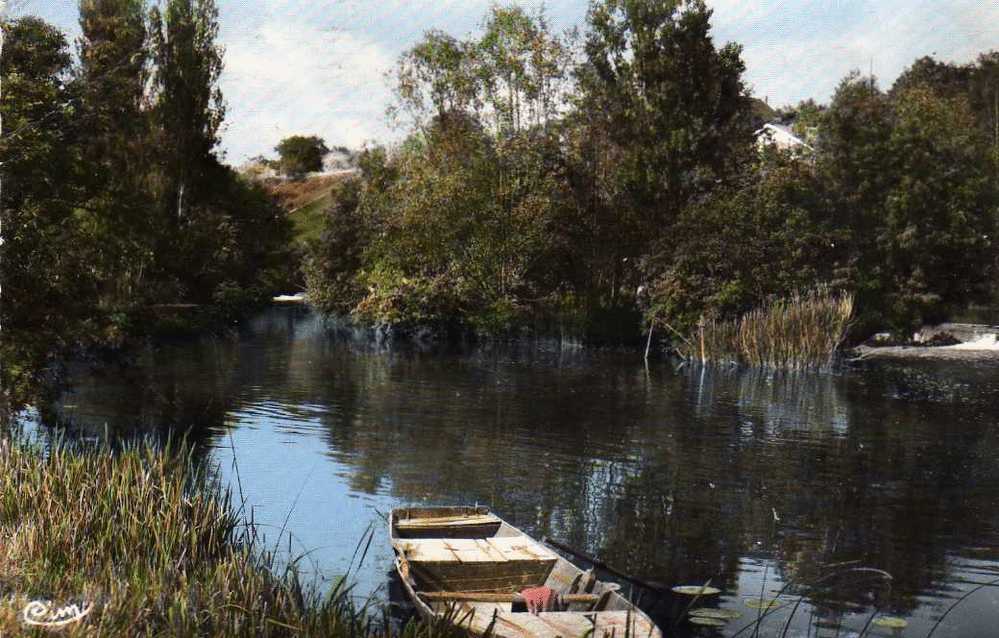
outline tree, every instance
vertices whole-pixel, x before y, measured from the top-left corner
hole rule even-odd
[[[751,105],[741,77],[744,69],[739,45],[731,44],[716,49],[710,31],[711,12],[702,1],[654,0],[603,0],[590,5],[584,62],[577,71],[581,96],[578,106],[580,151],[577,207],[599,234],[590,243],[600,246],[599,267],[593,269],[603,286],[598,304],[616,306],[635,305],[634,290],[662,276],[667,259],[658,259],[673,252],[671,228],[684,208],[735,172],[754,152]]]
[[[150,109],[156,126],[153,135],[158,150],[155,168],[158,177],[152,183],[152,194],[156,201],[157,224],[155,277],[163,283],[176,298],[189,298],[203,282],[204,259],[215,250],[202,253],[192,250],[192,246],[204,246],[206,242],[196,232],[215,233],[210,220],[196,220],[193,215],[215,215],[205,205],[219,185],[214,178],[230,179],[223,171],[219,171],[214,153],[225,109],[218,83],[222,67],[222,50],[216,41],[218,33],[218,13],[214,0],[169,0],[162,9],[154,6],[150,19],[151,48],[153,61],[152,88],[154,99]]]
[[[849,231],[841,261],[841,283],[855,291],[862,316],[862,330],[886,325],[904,335],[923,322],[943,319],[949,312],[986,294],[990,276],[992,241],[990,229],[994,228],[998,193],[987,171],[988,146],[965,96],[946,97],[923,83],[899,89],[891,96],[881,93],[871,80],[854,75],[842,81],[823,120],[820,136],[824,143],[817,162],[844,225]]]
[[[744,70],[740,46],[731,43],[717,50],[710,35],[710,13],[703,1],[681,2],[677,0],[606,0],[593,4],[587,17],[590,29],[586,39],[586,62],[579,75],[589,115],[601,118],[612,142],[622,150],[613,178],[623,196],[618,205],[635,210],[649,226],[667,226],[679,209],[695,194],[709,187],[735,167],[753,142],[749,113],[749,102],[741,76]]]
[[[322,138],[315,136],[308,136],[294,135],[284,139],[274,148],[279,155],[279,165],[282,172],[287,176],[294,179],[302,179],[308,172],[321,171],[323,158],[329,151]]]
[[[93,249],[93,272],[101,288],[100,304],[107,309],[123,309],[140,303],[143,296],[157,294],[145,283],[155,259],[156,218],[148,213],[154,209],[149,186],[155,154],[150,139],[152,129],[150,119],[145,109],[150,69],[147,44],[146,7],[144,0],[80,0],[80,24],[78,84],[81,92],[81,119],[87,123],[81,130],[82,160],[89,168],[87,186],[89,201],[85,207],[89,237],[85,243]]]
[[[797,159],[789,152],[770,149],[756,162],[746,165],[742,172],[681,212],[671,234],[672,251],[649,257],[662,262],[649,264],[650,270],[659,273],[647,290],[649,314],[666,320],[672,328],[690,334],[701,318],[733,319],[773,298],[830,284],[835,280],[837,260],[842,257],[842,228],[838,227],[836,211],[829,209],[825,184],[811,163]]]
[[[223,63],[221,46],[216,43],[218,32],[218,11],[214,0],[169,0],[162,13],[155,6],[151,15],[152,46],[155,69],[153,77],[156,97],[154,110],[159,130],[160,161],[168,186],[164,188],[163,200],[167,216],[176,223],[184,219],[185,199],[196,202],[205,187],[204,175],[209,165],[215,162],[213,152],[218,142],[218,130],[224,118],[225,109],[218,83]]]
[[[543,11],[532,16],[519,7],[498,5],[491,8],[482,25],[483,33],[479,39],[460,40],[438,31],[429,31],[420,42],[402,55],[395,73],[397,103],[392,111],[409,113],[416,125],[424,130],[430,125],[450,117],[472,117],[497,137],[508,137],[545,127],[559,117],[566,106],[571,55],[571,41],[568,35],[555,35]]]
[[[7,129],[0,143],[0,160],[3,166],[3,186],[0,204],[0,276],[4,301],[0,306],[0,381],[6,402],[16,404],[29,398],[40,382],[52,374],[58,357],[83,342],[94,329],[96,290],[81,242],[82,230],[74,208],[80,200],[76,118],[77,95],[69,82],[71,59],[65,37],[54,27],[37,18],[29,17],[4,23],[4,78],[0,114]]]

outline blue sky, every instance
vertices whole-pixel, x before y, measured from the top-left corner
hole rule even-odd
[[[281,138],[292,133],[319,134],[330,143],[357,147],[368,141],[391,141],[400,135],[388,125],[384,112],[392,97],[385,75],[400,53],[417,41],[426,29],[437,28],[459,36],[475,31],[491,0],[219,0],[222,44],[226,47],[226,69],[221,83],[228,107],[222,146],[228,161],[237,164],[254,155],[268,153]],[[755,94],[776,107],[810,97],[826,101],[840,79],[852,69],[873,70],[885,87],[918,56],[926,55],[957,62],[971,61],[982,51],[999,48],[999,3],[995,0],[707,0],[715,12],[713,22],[716,42],[737,41],[744,46],[746,77]],[[53,22],[75,37],[78,32],[76,0],[7,0],[17,14],[33,13]],[[587,4],[586,0],[548,0],[543,6],[558,29],[583,25]],[[517,0],[525,8],[536,9],[541,3],[535,0]]]

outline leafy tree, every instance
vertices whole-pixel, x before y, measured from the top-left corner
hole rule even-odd
[[[358,275],[365,265],[364,253],[368,248],[372,239],[372,224],[360,206],[361,192],[361,180],[350,180],[342,188],[330,209],[326,212],[327,218],[321,238],[309,250],[303,265],[303,271],[311,303],[324,312],[342,316],[349,315],[365,296],[365,291],[358,279]]]
[[[482,101],[494,119],[493,131],[514,134],[533,128],[545,126],[557,119],[566,102],[570,44],[570,37],[554,35],[543,11],[531,16],[518,7],[493,6],[484,24],[484,33],[474,47],[477,64],[477,78],[481,84]]]
[[[478,92],[472,45],[459,41],[455,38],[439,31],[431,30],[425,34],[423,40],[402,55],[395,76],[397,104],[390,108],[390,114],[395,116],[406,112],[416,124],[420,125],[435,117],[440,120],[452,113],[468,113],[478,109]]]
[[[366,198],[370,218],[378,221],[379,237],[365,253],[371,265],[360,278],[364,288],[371,291],[356,309],[360,317],[409,325],[424,323],[442,325],[457,321],[489,333],[504,332],[524,318],[530,302],[544,296],[545,252],[551,212],[550,174],[533,144],[497,149],[490,137],[467,120],[463,129],[454,122],[433,127],[425,141],[411,143],[393,162],[396,175],[383,196]],[[514,167],[525,175],[525,179],[509,179]]]
[[[588,104],[587,115],[601,118],[612,142],[622,150],[611,178],[622,195],[618,205],[636,212],[651,227],[668,225],[676,213],[695,194],[711,186],[734,167],[753,141],[746,90],[741,78],[744,68],[739,45],[731,44],[717,50],[710,35],[711,12],[702,1],[656,0],[605,0],[592,5],[588,17],[589,29],[586,40],[586,65],[580,70],[580,82]]]
[[[6,131],[0,142],[0,160],[3,166],[2,198],[0,202],[0,280],[4,301],[0,307],[0,381],[6,402],[15,404],[30,397],[38,382],[51,375],[59,356],[84,342],[96,327],[93,309],[96,292],[80,242],[81,230],[75,207],[80,197],[76,116],[77,95],[69,82],[71,58],[65,38],[57,29],[37,18],[29,17],[4,23],[4,84],[0,111]]]
[[[308,136],[294,135],[284,139],[274,148],[279,155],[279,166],[284,174],[294,179],[301,179],[309,172],[322,170],[323,157],[329,150],[322,139],[316,136]]]
[[[151,16],[152,51],[155,64],[153,77],[156,96],[154,110],[157,125],[160,166],[165,184],[160,197],[164,215],[172,232],[166,234],[171,237],[180,238],[179,226],[185,219],[185,207],[202,198],[208,185],[204,175],[216,161],[213,152],[218,142],[218,131],[224,117],[225,110],[218,82],[222,67],[222,48],[216,42],[218,31],[218,11],[214,0],[169,0],[162,11],[154,6]]]
[[[897,78],[891,89],[891,94],[897,94],[909,89],[921,86],[929,87],[942,96],[950,98],[966,95],[972,70],[967,66],[960,66],[949,63],[940,62],[929,56],[925,56],[918,59]]]
[[[879,91],[873,81],[855,74],[843,80],[823,120],[820,132],[822,151],[816,159],[833,204],[839,211],[839,223],[846,231],[837,279],[840,285],[855,291],[861,314],[860,332],[887,326],[904,335],[924,321],[940,320],[956,307],[983,296],[987,289],[992,241],[988,230],[994,227],[998,194],[987,173],[987,145],[965,96],[948,97],[921,83],[899,87],[889,96]]]
[[[659,274],[646,291],[650,315],[665,320],[672,328],[689,334],[701,318],[726,319],[736,317],[772,298],[829,284],[834,280],[836,260],[841,257],[843,229],[837,225],[837,213],[828,206],[825,185],[812,164],[798,160],[791,153],[770,149],[759,161],[746,165],[740,174],[681,212],[672,235],[673,251],[649,257],[663,262],[651,264],[651,269]]]
[[[585,42],[585,60],[577,70],[581,96],[577,107],[579,150],[572,155],[577,170],[576,205],[597,235],[585,243],[599,247],[590,270],[601,293],[594,301],[599,306],[626,306],[635,304],[634,290],[661,276],[666,261],[655,256],[671,254],[671,227],[685,207],[735,171],[753,153],[752,107],[741,78],[744,67],[737,44],[716,48],[710,33],[711,12],[702,2],[606,0],[591,5]]]
[[[107,309],[121,309],[138,304],[142,296],[155,292],[144,284],[154,262],[156,233],[149,230],[158,221],[148,215],[153,206],[148,185],[155,152],[150,142],[151,122],[144,108],[149,77],[149,55],[147,46],[146,9],[144,0],[81,0],[78,83],[81,91],[81,117],[86,123],[81,136],[83,160],[89,168],[88,192],[89,200],[86,206],[87,245],[93,249],[93,273],[101,289],[101,306]]]

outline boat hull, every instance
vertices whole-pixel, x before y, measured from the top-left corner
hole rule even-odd
[[[661,632],[645,614],[621,595],[616,584],[598,580],[591,570],[585,572],[549,548],[539,543],[483,507],[443,507],[439,508],[400,508],[392,511],[389,522],[392,545],[396,555],[396,567],[404,591],[422,619],[429,622],[445,620],[466,629],[471,635],[510,638],[534,636],[541,638],[603,638],[631,636],[638,638],[661,638]],[[560,611],[526,612],[520,592],[525,588],[547,586],[568,601]]]

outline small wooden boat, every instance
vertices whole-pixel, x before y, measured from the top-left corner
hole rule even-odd
[[[444,619],[466,629],[471,635],[504,638],[662,638],[661,632],[647,616],[619,593],[617,584],[598,581],[593,571],[583,571],[564,558],[482,507],[433,507],[429,508],[399,508],[392,511],[389,519],[391,540],[396,556],[396,567],[405,591],[424,620]],[[521,592],[540,587],[548,587],[560,598],[561,606],[559,611],[528,611]]]

